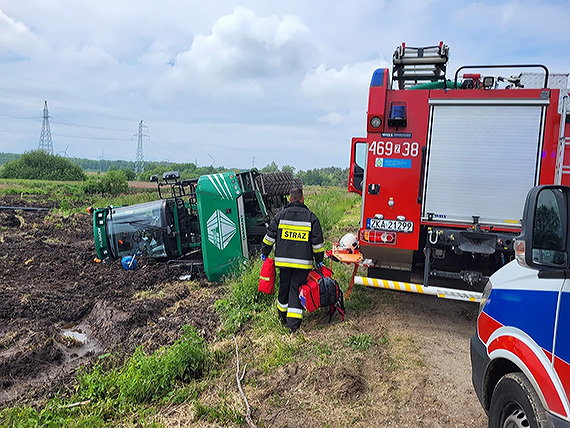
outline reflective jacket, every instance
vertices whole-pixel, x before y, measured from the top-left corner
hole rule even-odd
[[[275,243],[275,266],[304,269],[312,269],[314,259],[316,263],[322,262],[324,254],[324,240],[320,223],[316,215],[312,212],[301,202],[291,202],[282,209],[271,223],[263,240],[262,253],[267,257]]]

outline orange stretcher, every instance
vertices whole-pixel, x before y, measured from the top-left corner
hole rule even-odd
[[[363,259],[362,254],[358,250],[354,250],[350,251],[339,247],[339,243],[334,243],[330,254],[331,264],[331,270],[332,268],[332,262],[336,261],[347,264],[353,264],[354,267],[349,286],[345,295],[347,299],[351,292],[352,288],[354,284],[354,279],[358,268]]]

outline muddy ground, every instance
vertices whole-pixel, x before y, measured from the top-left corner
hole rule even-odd
[[[179,337],[181,325],[192,324],[210,341],[214,341],[219,323],[213,304],[222,294],[222,286],[201,280],[199,286],[179,279],[183,272],[167,271],[163,264],[143,260],[136,271],[124,271],[118,262],[96,262],[90,215],[80,213],[67,218],[51,216],[46,212],[0,211],[0,408],[22,403],[37,403],[61,389],[72,389],[77,370],[109,352],[128,355],[140,344],[150,351],[171,343]],[[328,326],[317,316],[308,317],[301,332],[305,340],[328,344],[330,351],[347,358],[330,368],[312,364],[310,374],[302,363],[293,362],[270,373],[253,368],[248,373],[245,389],[253,408],[253,417],[261,426],[272,427],[368,426],[485,427],[487,419],[473,392],[469,359],[469,340],[475,329],[477,306],[471,303],[444,301],[431,297],[354,287],[353,293],[365,294],[372,302],[370,311],[347,316],[347,320]],[[191,408],[183,404],[165,409],[158,419],[167,426],[181,426],[193,416]],[[346,340],[357,334],[368,334],[376,343],[366,354],[346,353]],[[259,340],[246,332],[239,341],[245,359],[254,357]],[[23,205],[19,198],[4,196],[0,205]],[[49,200],[26,201],[27,205],[51,207]],[[303,414],[313,414],[316,406],[323,418],[307,419]],[[229,372],[227,389],[235,388]],[[239,394],[235,394],[237,407],[241,406]],[[387,337],[390,346],[382,345]],[[204,426],[217,425],[199,422]]]
[[[170,343],[179,336],[181,325],[192,324],[208,338],[214,331],[219,321],[212,305],[216,299],[216,290],[196,296],[191,296],[191,287],[181,280],[171,284],[169,295],[164,298],[148,297],[156,284],[164,284],[180,276],[180,272],[167,272],[164,265],[143,260],[136,271],[124,271],[118,261],[96,263],[90,216],[86,213],[54,218],[46,217],[49,212],[0,211],[0,406],[41,398],[58,388],[71,385],[77,368],[102,353],[115,352],[130,354],[140,344],[150,351]],[[23,205],[18,198],[2,197],[0,205],[11,206]],[[50,207],[50,202],[38,200],[25,203],[36,207]],[[206,290],[211,285],[204,281],[203,286]]]

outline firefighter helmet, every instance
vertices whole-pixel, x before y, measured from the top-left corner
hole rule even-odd
[[[350,233],[349,233],[345,235],[340,239],[339,244],[341,248],[350,250],[351,252],[355,250],[359,247],[359,243],[357,238],[354,234]]]

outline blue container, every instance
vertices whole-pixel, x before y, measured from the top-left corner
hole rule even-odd
[[[136,269],[137,265],[137,261],[135,257],[133,256],[124,256],[121,260],[122,265],[125,270],[132,270]]]

